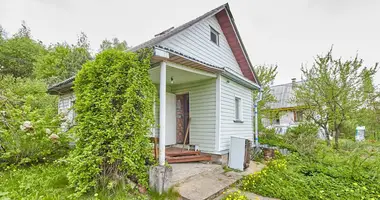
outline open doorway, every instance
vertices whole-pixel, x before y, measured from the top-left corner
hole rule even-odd
[[[179,144],[183,144],[185,139],[186,132],[189,125],[189,94],[187,93],[185,94],[176,95],[176,143]],[[190,129],[185,144],[189,144],[190,136]]]

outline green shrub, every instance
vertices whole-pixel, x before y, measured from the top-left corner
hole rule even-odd
[[[71,184],[75,189],[75,196],[78,197],[87,192],[97,188],[106,188],[110,190],[128,181],[135,182],[139,185],[148,187],[148,165],[152,159],[152,151],[148,135],[154,122],[153,115],[153,104],[156,93],[156,89],[149,76],[148,70],[150,66],[151,52],[146,50],[138,54],[131,52],[126,52],[115,50],[106,50],[96,56],[95,60],[86,63],[76,77],[74,84],[74,90],[76,97],[75,111],[77,124],[73,130],[78,140],[75,148],[69,156],[70,168],[68,176]]]
[[[319,128],[318,127],[318,126],[312,123],[304,122],[306,123],[302,123],[297,126],[293,127],[290,127],[287,131],[286,135],[291,138],[293,138],[295,139],[301,135],[309,135],[314,136],[316,137],[318,133]]]
[[[290,144],[285,141],[284,140],[284,136],[282,135],[276,134],[274,129],[264,129],[260,135],[259,136],[259,140],[260,144],[266,144],[270,146],[274,146],[287,149],[291,151],[295,151],[296,149]]]
[[[46,93],[47,87],[45,83],[37,80],[33,80],[25,78],[14,78],[10,76],[0,77],[0,168],[10,167],[10,165],[24,165],[33,163],[51,161],[66,155],[68,148],[68,141],[65,133],[60,133],[59,127],[60,119],[57,113],[57,98]],[[50,136],[59,137],[53,140]]]
[[[283,199],[374,199],[380,199],[380,176],[380,157],[379,150],[376,145],[371,145],[366,148],[360,148],[350,151],[337,151],[323,144],[318,143],[313,157],[309,158],[308,156],[297,153],[271,161],[262,171],[245,177],[242,182],[242,189],[265,196]]]
[[[294,150],[303,155],[308,156],[313,156],[315,151],[315,148],[318,142],[317,134],[318,132],[318,127],[315,125],[311,123],[302,123],[295,127],[289,128],[287,132],[284,137],[284,142],[294,147]]]

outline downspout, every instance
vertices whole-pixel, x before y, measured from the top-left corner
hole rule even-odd
[[[255,124],[255,128],[254,141],[255,147],[257,148],[259,147],[258,134],[258,101],[259,103],[262,99],[262,89],[260,86],[259,90],[259,94],[257,99],[255,100],[254,105]]]

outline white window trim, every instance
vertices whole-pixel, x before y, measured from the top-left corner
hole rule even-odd
[[[235,117],[234,122],[237,123],[242,123],[244,122],[243,115],[244,117],[243,112],[244,109],[243,108],[244,102],[242,97],[240,96],[235,95],[234,98],[234,119]],[[236,112],[237,114],[236,107],[236,100],[237,98],[240,99],[239,112],[239,119],[236,119]]]
[[[220,42],[220,34],[216,29],[211,26],[210,27],[210,41],[216,45],[219,46]],[[214,33],[216,36],[216,44],[215,42],[211,40],[211,33]]]

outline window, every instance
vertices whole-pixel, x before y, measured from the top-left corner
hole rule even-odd
[[[210,40],[216,44],[217,45],[219,45],[219,34],[216,30],[211,27],[210,28]]]
[[[237,97],[235,97],[235,120],[233,121],[238,122],[242,122],[242,111],[241,98]]]
[[[303,111],[294,111],[294,120],[295,122],[299,122],[303,121]]]

